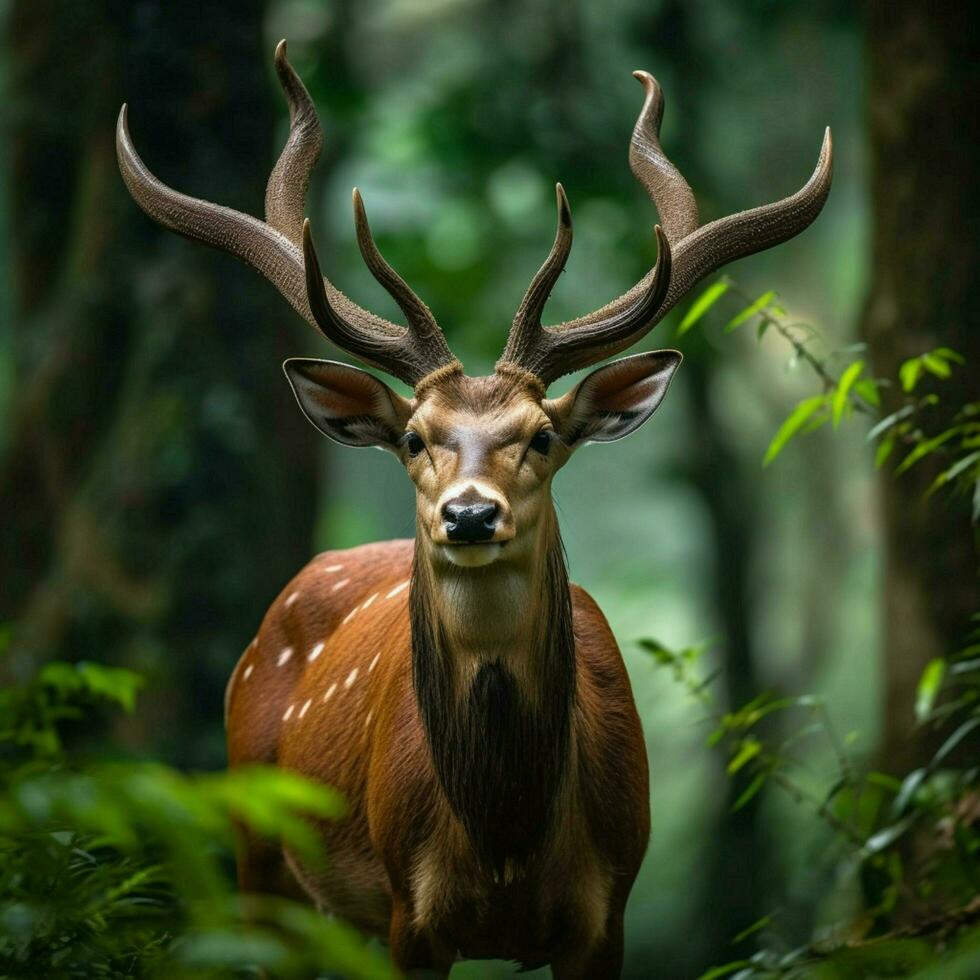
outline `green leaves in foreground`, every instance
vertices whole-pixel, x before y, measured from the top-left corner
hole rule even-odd
[[[239,828],[275,846],[285,845],[296,858],[313,869],[327,860],[315,823],[344,818],[345,803],[335,790],[281,769],[256,765],[219,773],[186,773],[148,761],[82,765],[65,747],[62,726],[81,721],[107,704],[129,709],[142,680],[133,673],[93,664],[51,663],[28,684],[7,686],[0,698],[0,976],[60,978],[120,977],[213,978],[258,966],[286,980],[332,972],[363,980],[393,976],[387,961],[348,925],[327,918],[305,904],[259,896],[240,898],[232,875],[232,857]]]

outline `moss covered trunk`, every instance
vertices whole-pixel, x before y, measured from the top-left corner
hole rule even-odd
[[[872,221],[872,280],[862,327],[877,374],[894,378],[903,360],[943,344],[965,355],[968,366],[934,388],[943,400],[928,422],[938,432],[956,407],[980,396],[980,333],[976,321],[976,218],[980,211],[980,145],[972,134],[980,69],[976,38],[966,0],[933,5],[907,0],[874,0],[867,8]],[[923,496],[937,470],[921,463],[899,479],[884,471],[880,479],[885,541],[885,659],[886,692],[882,758],[896,772],[921,763],[929,749],[925,735],[910,735],[916,684],[927,661],[965,646],[969,617],[977,608],[976,539],[971,530],[969,500],[924,503]]]

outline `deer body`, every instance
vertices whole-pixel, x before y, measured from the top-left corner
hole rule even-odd
[[[461,820],[445,799],[428,746],[413,677],[410,608],[414,542],[398,541],[320,555],[291,582],[270,609],[254,642],[239,661],[229,687],[229,752],[232,765],[255,761],[279,764],[339,788],[349,801],[350,818],[322,826],[331,860],[327,869],[312,874],[287,855],[292,871],[322,906],[374,934],[389,938],[408,964],[428,961],[447,970],[456,956],[513,958],[531,967],[554,961],[567,946],[602,956],[605,936],[621,933],[623,906],[645,850],[649,826],[646,758],[642,734],[622,660],[602,613],[582,589],[571,587],[574,662],[553,665],[573,675],[554,680],[555,687],[575,687],[566,704],[567,739],[552,731],[534,737],[534,722],[501,713],[495,690],[483,699],[473,685],[480,673],[526,702],[532,717],[547,692],[535,689],[526,669],[536,624],[520,623],[512,608],[486,608],[487,620],[498,624],[498,634],[471,633],[462,676],[449,680],[460,685],[460,709],[472,714],[473,730],[486,732],[483,744],[454,744],[460,765],[474,768],[479,779],[495,784],[496,801],[477,794],[460,804],[493,811],[488,829],[490,861],[480,859]],[[274,890],[282,872],[275,863],[245,852],[242,861],[243,884],[255,890]],[[541,750],[546,768],[561,776],[542,800],[539,770],[527,764],[528,751]],[[496,585],[471,576],[475,603],[485,606]],[[536,836],[534,854],[528,854],[528,836]],[[529,595],[528,610],[541,608]],[[547,670],[539,680],[552,685]],[[514,632],[499,631],[509,621]]]
[[[324,434],[343,445],[383,447],[404,465],[416,491],[416,538],[320,555],[277,598],[229,681],[226,708],[230,765],[270,762],[340,788],[350,805],[347,821],[319,825],[330,856],[329,868],[313,870],[277,845],[245,837],[238,865],[244,892],[273,893],[300,887],[315,903],[388,940],[396,966],[448,972],[457,956],[511,958],[531,967],[550,963],[558,980],[618,977],[622,961],[624,908],[647,843],[649,825],[647,765],[643,737],[621,655],[598,606],[568,579],[551,494],[552,478],[585,443],[621,439],[642,425],[659,406],[682,357],[669,349],[621,358],[595,370],[559,399],[546,396],[556,378],[625,350],[643,337],[698,280],[729,261],[787,240],[815,220],[830,190],[830,131],[808,184],[785,199],[701,225],[692,191],[658,145],[664,98],[651,75],[637,72],[647,94],[631,140],[630,165],[661,213],[656,264],[632,289],[600,309],[552,328],[541,324],[544,306],[570,255],[572,215],[560,184],[555,242],[518,308],[502,358],[490,377],[465,376],[429,309],[379,253],[359,193],[353,192],[357,241],[369,269],[400,306],[406,327],[383,319],[354,303],[322,275],[302,202],[324,137],[308,94],[279,44],[275,66],[290,107],[290,136],[267,184],[265,221],[175,192],[150,174],[133,147],[123,106],[116,131],[122,177],[142,209],[168,228],[236,255],[264,274],[299,313],[340,348],[412,385],[412,398],[404,398],[375,376],[343,363],[302,358],[283,366],[304,415]]]

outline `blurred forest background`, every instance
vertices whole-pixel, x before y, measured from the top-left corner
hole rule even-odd
[[[382,251],[434,310],[470,374],[488,371],[501,350],[512,314],[553,238],[553,183],[561,179],[572,201],[577,244],[546,315],[553,323],[596,307],[630,287],[652,262],[654,212],[626,165],[629,135],[643,98],[632,69],[652,71],[666,94],[663,146],[694,188],[706,219],[788,195],[811,174],[826,124],[834,132],[835,182],[825,212],[801,238],[726,270],[750,298],[774,289],[783,308],[820,330],[814,345],[835,375],[860,356],[868,376],[896,378],[903,361],[942,346],[967,358],[947,377],[928,378],[954,406],[975,399],[980,338],[970,286],[976,255],[978,152],[965,127],[975,112],[977,62],[963,1],[932,11],[917,2],[588,0],[240,0],[236,4],[159,0],[4,0],[2,183],[0,189],[0,596],[5,681],[25,684],[48,660],[89,661],[137,670],[147,681],[133,714],[84,732],[104,756],[156,759],[189,770],[223,766],[222,693],[229,672],[275,595],[315,551],[413,533],[413,492],[393,459],[326,444],[298,412],[279,365],[287,355],[336,356],[254,272],[162,230],[137,210],[118,177],[112,136],[120,103],[129,103],[132,137],[149,167],[173,188],[256,214],[288,124],[271,57],[281,36],[318,106],[328,140],[308,200],[325,270],[357,301],[399,319],[363,266],[354,243],[349,188],[360,186]],[[774,432],[799,400],[821,390],[807,364],[774,332],[721,330],[740,305],[727,295],[678,341],[679,311],[642,346],[679,346],[687,358],[663,410],[631,440],[587,449],[557,478],[556,493],[572,576],[594,594],[619,638],[645,727],[652,774],[653,831],[647,860],[627,912],[627,975],[686,979],[745,950],[731,939],[777,907],[786,942],[801,941],[828,915],[840,867],[823,859],[835,831],[789,795],[767,789],[732,809],[745,787],[705,743],[704,709],[649,652],[705,645],[702,663],[722,712],[769,690],[822,698],[852,758],[900,777],[929,759],[938,738],[912,712],[926,665],[964,646],[976,603],[976,562],[968,496],[921,503],[936,470],[900,480],[876,468],[863,420],[794,440],[767,469],[760,464]],[[803,770],[816,781],[833,778],[834,747],[817,738],[794,748]],[[509,969],[474,966],[460,976],[509,976]],[[881,389],[886,408],[899,404],[897,389]]]

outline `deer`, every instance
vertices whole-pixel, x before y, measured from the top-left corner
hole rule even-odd
[[[352,191],[356,240],[366,266],[402,312],[405,324],[389,321],[356,304],[323,275],[304,206],[310,175],[323,147],[323,133],[311,97],[290,64],[284,40],[276,48],[275,68],[289,108],[290,133],[267,183],[264,220],[172,190],[150,172],[136,152],[123,104],[116,131],[119,168],[129,192],[147,216],[187,238],[227,251],[264,275],[300,316],[347,354],[411,387],[408,398],[368,371],[334,360],[291,358],[282,365],[302,413],[326,437],[348,447],[380,447],[399,459],[415,488],[416,536],[316,555],[276,597],[229,679],[225,702],[229,766],[265,762],[340,789],[349,804],[345,821],[316,823],[330,864],[314,867],[280,844],[244,835],[236,863],[243,894],[284,894],[296,889],[323,910],[386,942],[395,968],[447,976],[457,959],[504,958],[529,969],[549,965],[557,980],[619,977],[623,959],[625,906],[646,850],[650,829],[648,764],[643,733],[621,652],[603,613],[585,590],[570,582],[552,496],[552,479],[581,446],[623,439],[644,424],[660,405],[683,358],[675,349],[636,353],[597,367],[561,397],[548,398],[550,384],[638,344],[698,281],[728,263],[799,235],[820,214],[833,174],[830,129],[826,129],[816,168],[804,187],[783,199],[702,224],[693,190],[659,146],[664,96],[652,74],[635,72],[646,93],[629,145],[629,165],[659,214],[655,263],[632,288],[603,307],[558,325],[543,326],[544,306],[567,262],[572,242],[571,210],[562,184],[557,184],[557,228],[552,247],[517,308],[502,356],[489,376],[467,376],[430,310],[376,247],[360,192]]]

